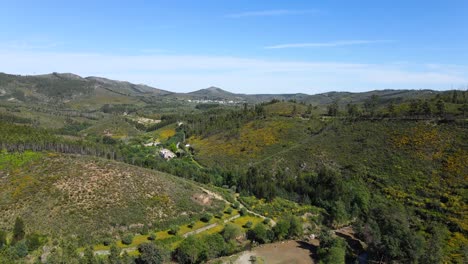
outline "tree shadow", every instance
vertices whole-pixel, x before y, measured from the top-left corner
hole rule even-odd
[[[315,262],[317,259],[317,253],[318,247],[311,244],[307,242],[303,241],[296,241],[299,245],[298,244],[298,248],[304,249],[309,251],[309,257]]]

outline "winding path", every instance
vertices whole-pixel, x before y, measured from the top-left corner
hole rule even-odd
[[[215,223],[208,225],[186,233],[182,235],[185,238],[189,236],[201,233],[216,227],[220,224],[218,223]],[[233,204],[222,197],[222,196],[216,193],[206,189],[202,187],[200,187],[201,190],[216,199],[221,200],[230,205]],[[247,212],[263,219],[268,218],[250,210],[246,207],[235,197],[235,199],[239,204],[239,208],[246,208]],[[93,255],[109,255],[111,251],[107,250],[95,250]],[[240,213],[222,221],[224,224],[236,219],[240,217]],[[126,248],[122,248],[120,252],[129,252],[137,250],[137,247],[130,247]],[[277,225],[275,221],[271,219],[270,224],[273,226]]]

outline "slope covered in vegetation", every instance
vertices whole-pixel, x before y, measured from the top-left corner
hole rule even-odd
[[[132,227],[154,226],[152,228],[160,228],[178,221],[187,221],[204,211],[219,211],[225,206],[214,200],[204,204],[197,201],[194,197],[204,192],[192,183],[170,175],[112,161],[87,156],[65,155],[51,153],[31,152],[11,154],[3,152],[0,156],[0,177],[2,186],[0,203],[2,212],[1,217],[2,228],[8,229],[13,226],[13,220],[17,217],[23,218],[29,231],[56,237],[76,236],[83,241],[90,241],[94,238],[124,231]]]

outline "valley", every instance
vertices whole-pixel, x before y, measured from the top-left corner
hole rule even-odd
[[[254,95],[234,94],[215,87],[184,94],[101,78],[54,73],[38,76],[0,75],[0,221],[0,263],[80,263],[123,263],[139,261],[148,256],[156,256],[165,262],[192,263],[243,263],[247,261],[261,263],[334,263],[362,261],[362,255],[371,263],[462,263],[466,258],[467,233],[466,186],[468,172],[467,91],[383,90],[360,93],[334,92],[323,94]]]

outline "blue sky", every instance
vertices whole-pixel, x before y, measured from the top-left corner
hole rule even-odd
[[[115,79],[147,84],[167,90],[184,92],[214,86],[241,93],[318,93],[328,91],[364,91],[378,89],[466,89],[468,82],[468,1],[416,1],[238,1],[58,1],[17,1],[0,1],[0,72],[20,74],[39,74],[53,72],[71,72],[84,76],[102,76]]]

